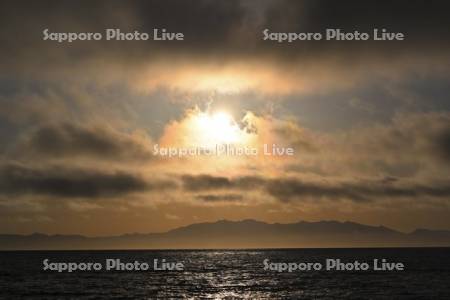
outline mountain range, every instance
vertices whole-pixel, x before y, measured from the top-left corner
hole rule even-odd
[[[441,230],[418,229],[409,233],[400,232],[383,226],[372,226],[351,222],[328,221],[310,222],[301,221],[296,223],[283,224],[277,223],[272,224],[248,219],[250,220],[234,221],[222,220],[210,223],[198,223],[178,228],[162,233],[153,233],[143,234],[137,233],[114,236],[94,237],[88,237],[80,235],[51,235],[36,233],[30,235],[0,234],[0,250],[60,250],[103,249],[201,249],[258,248],[308,248],[325,247],[330,248],[365,247],[446,247],[450,246],[450,231]]]

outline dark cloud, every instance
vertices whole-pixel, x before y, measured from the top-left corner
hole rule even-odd
[[[362,201],[367,200],[368,195],[359,193],[353,189],[355,188],[350,186],[345,187],[334,185],[315,183],[305,182],[294,179],[275,179],[277,180],[272,180],[267,183],[265,188],[268,194],[282,201],[287,201],[295,199],[310,198],[318,199],[322,198],[339,200],[343,198],[355,201]]]
[[[72,159],[75,157],[89,157],[97,159],[130,160],[136,160],[140,161],[150,159],[152,156],[149,149],[145,147],[144,143],[140,142],[126,134],[110,129],[99,127],[88,127],[70,123],[59,123],[39,127],[31,133],[19,147],[18,152],[25,156],[49,157],[54,158],[68,157]]]
[[[191,191],[210,190],[215,189],[232,188],[233,186],[231,180],[225,177],[217,177],[209,175],[202,175],[194,176],[190,175],[186,175],[182,177],[183,187],[187,190]]]
[[[363,181],[359,182],[338,184],[340,183],[331,184],[309,183],[291,179],[287,180],[276,180],[269,182],[266,188],[268,193],[278,199],[284,201],[295,199],[301,199],[304,197],[310,197],[316,199],[324,198],[329,199],[348,199],[356,202],[372,200],[383,200],[393,198],[411,198],[413,199],[424,196],[435,197],[441,197],[445,198],[450,196],[450,185],[434,186],[424,186],[420,185],[406,186],[395,186],[390,184],[367,182]]]
[[[131,193],[173,188],[175,184],[169,181],[149,182],[139,176],[132,174],[118,171],[114,172],[105,172],[94,170],[58,167],[35,168],[25,166],[18,164],[11,163],[0,166],[0,194],[12,196],[23,195],[44,195],[58,197],[66,197],[70,198],[75,197],[91,198],[124,196]]]
[[[286,0],[281,1],[273,1],[266,13],[266,24],[275,27],[282,29],[292,28],[299,31],[304,30],[318,30],[330,27],[340,28],[344,30],[348,30],[356,27],[360,30],[368,30],[374,27],[389,28],[396,30],[402,30],[426,37],[433,37],[440,36],[448,30],[441,25],[449,23],[445,10],[449,6],[446,2],[434,0],[430,1],[420,0],[412,0],[414,1],[402,0],[393,2],[385,1],[370,1],[362,2],[357,0],[341,2],[331,2],[324,0],[308,0],[304,1]],[[430,28],[434,28],[431,32]]]
[[[444,1],[401,0],[394,3],[390,1],[347,1],[343,2],[315,1],[252,1],[240,0],[221,1],[203,0],[195,1],[171,0],[167,1],[82,1],[75,4],[71,1],[40,1],[36,4],[25,1],[3,1],[0,8],[2,24],[0,31],[2,45],[1,56],[11,58],[3,61],[2,65],[15,67],[16,71],[31,66],[37,67],[36,63],[43,67],[39,72],[45,73],[46,69],[76,67],[79,62],[100,66],[100,61],[121,66],[139,66],[150,59],[157,60],[160,54],[196,58],[204,60],[258,58],[264,61],[269,58],[282,63],[286,67],[292,66],[292,60],[301,61],[310,60],[314,63],[320,63],[324,58],[342,62],[342,68],[356,65],[363,59],[373,59],[391,62],[414,55],[432,59],[431,54],[447,56],[450,45],[448,30],[450,23],[447,13],[449,4]],[[395,42],[366,41],[362,42],[318,41],[284,44],[262,41],[262,30],[268,28],[274,31],[302,32],[315,31],[323,32],[327,28],[340,28],[347,31],[372,31],[374,27],[404,32],[407,37],[405,41]],[[119,41],[75,42],[71,44],[58,44],[42,40],[42,31],[45,27],[54,32],[102,32],[107,28],[120,28],[126,31],[152,32],[153,28],[165,28],[171,31],[185,32],[185,41],[181,43],[138,41]]]
[[[185,175],[181,178],[184,190],[193,191],[211,190],[226,189],[243,189],[241,190],[252,189],[260,185],[265,181],[261,178],[252,176],[242,177],[236,178],[232,180],[226,177],[222,177],[209,175],[204,175]]]
[[[437,134],[434,140],[435,150],[437,156],[442,159],[445,163],[450,164],[450,124],[449,127],[444,129]]]
[[[398,181],[399,179],[395,177],[389,176],[387,176],[383,178],[380,181],[380,183],[387,184],[394,183]]]
[[[205,195],[197,195],[196,198],[204,202],[208,202],[212,203],[217,202],[236,202],[241,201],[243,200],[243,196],[239,194],[209,194]]]
[[[81,1],[76,4],[70,1],[49,1],[37,4],[24,1],[8,1],[0,3],[0,19],[2,23],[0,30],[0,36],[3,46],[0,54],[20,59],[2,63],[16,67],[19,72],[29,67],[18,60],[25,60],[34,67],[40,66],[54,69],[71,67],[75,70],[80,62],[85,66],[93,63],[99,65],[99,60],[107,61],[109,65],[126,67],[139,65],[144,62],[155,61],[160,54],[167,55],[171,54],[185,56],[186,52],[195,57],[210,52],[223,52],[233,35],[232,31],[242,23],[245,13],[239,0],[220,2],[204,0],[194,1],[169,0],[164,2],[156,1],[133,1],[128,3],[121,1]],[[52,32],[103,32],[109,28],[118,28],[125,32],[145,32],[153,35],[153,28],[164,29],[173,32],[183,32],[186,38],[182,43],[142,41],[79,41],[59,44],[42,40],[43,35],[42,31],[47,28]],[[11,16],[19,14],[23,16],[22,21]],[[33,59],[38,55],[43,64]],[[41,68],[40,72],[44,74],[46,70]],[[29,51],[31,44],[34,51]]]
[[[375,41],[371,39],[367,41],[339,41],[299,42],[267,45],[263,43],[265,50],[278,56],[284,55],[291,64],[293,59],[309,59],[319,64],[324,61],[330,64],[332,60],[340,61],[340,67],[347,67],[354,68],[361,64],[365,66],[375,62],[386,68],[390,68],[386,62],[394,63],[398,60],[423,57],[425,53],[436,56],[443,55],[447,57],[446,53],[450,47],[449,28],[450,22],[445,12],[450,8],[449,4],[444,1],[402,0],[393,2],[385,1],[344,1],[332,2],[324,0],[308,0],[304,1],[286,0],[271,2],[265,12],[265,18],[260,27],[267,28],[274,32],[319,32],[323,33],[329,28],[336,28],[344,32],[366,32],[372,35],[374,29],[385,29],[390,32],[403,32],[406,38],[402,41]],[[374,63],[373,68],[379,69]],[[434,58],[428,57],[429,62]]]
[[[398,180],[357,181],[353,182],[309,182],[294,178],[270,179],[249,176],[236,178],[216,177],[208,175],[186,176],[182,177],[184,190],[192,191],[215,190],[258,190],[268,194],[281,201],[319,199],[323,199],[336,200],[345,199],[357,202],[376,200],[383,200],[393,198],[407,198],[416,199],[422,197],[431,197],[446,198],[450,197],[450,185],[446,184],[437,184],[430,186],[418,184],[408,185],[395,184]]]

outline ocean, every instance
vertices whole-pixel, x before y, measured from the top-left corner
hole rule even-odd
[[[200,299],[450,299],[450,248],[378,248],[376,249],[317,249],[227,250],[187,250],[89,251],[8,251],[0,252],[0,299],[171,299],[175,298]],[[371,267],[367,270],[325,270],[327,260],[334,261],[339,260],[345,268],[355,266],[354,261],[365,262]],[[374,259],[395,263],[401,263],[405,270],[373,270]],[[70,262],[80,268],[86,267],[88,262],[95,263],[100,270],[80,270],[59,272],[54,268],[59,262],[58,269]],[[118,271],[113,268],[121,268],[127,263],[131,266],[134,261],[139,262],[139,267],[150,266],[148,270],[131,270]],[[158,263],[158,268],[173,267],[169,262],[183,264],[184,270],[153,270],[155,259]],[[298,270],[308,263],[316,263],[316,268],[321,264],[322,270]],[[106,260],[124,263],[111,266],[114,270],[107,270]],[[291,272],[283,269],[283,263],[291,263]],[[47,258],[47,265],[50,269],[44,270],[44,262]]]

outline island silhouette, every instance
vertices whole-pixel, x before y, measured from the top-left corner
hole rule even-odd
[[[39,233],[35,233],[28,235],[0,234],[0,250],[73,250],[118,249],[238,249],[261,248],[353,248],[376,247],[450,247],[450,231],[441,230],[417,229],[408,233],[402,232],[382,226],[372,226],[351,222],[327,221],[309,222],[303,221],[285,224],[277,223],[267,223],[250,219],[238,221],[221,220],[209,223],[197,223],[160,233],[135,233],[113,236],[107,236],[89,237],[81,235],[51,235]]]

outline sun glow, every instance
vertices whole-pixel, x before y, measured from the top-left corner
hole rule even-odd
[[[187,110],[185,115],[181,120],[172,122],[166,126],[158,144],[165,147],[177,147],[190,148],[192,147],[212,149],[225,144],[230,146],[243,147],[251,146],[256,144],[258,140],[258,136],[254,130],[257,126],[257,120],[251,113],[247,113],[242,119],[238,120],[234,119],[232,115],[225,110],[215,111],[207,110],[203,111],[196,107],[192,109]]]
[[[230,114],[223,112],[217,112],[213,114],[202,112],[198,113],[195,117],[193,127],[195,125],[196,139],[202,146],[206,147],[213,146],[217,144],[231,144],[240,142],[240,135],[241,135],[239,127]]]

